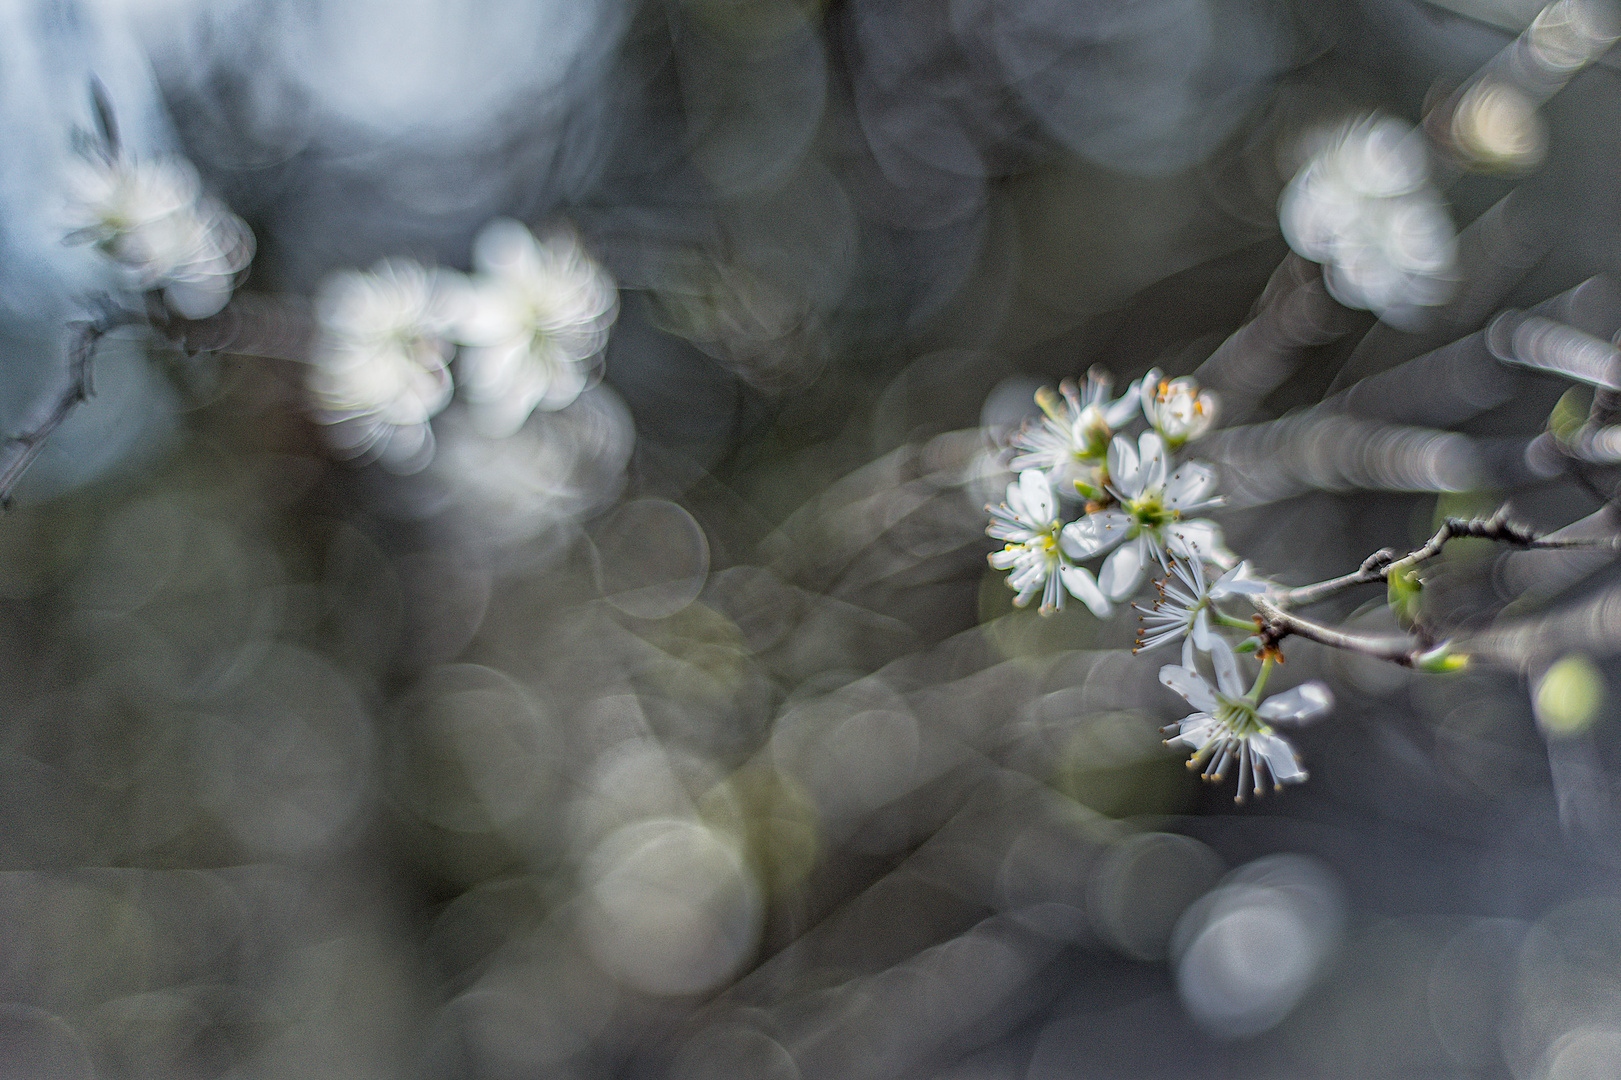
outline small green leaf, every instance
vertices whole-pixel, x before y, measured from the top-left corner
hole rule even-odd
[[[1411,625],[1418,617],[1421,594],[1423,587],[1415,566],[1393,567],[1388,576],[1388,602],[1399,620],[1405,625]]]
[[[1451,673],[1463,670],[1469,665],[1470,659],[1467,654],[1452,651],[1450,643],[1443,643],[1435,648],[1418,656],[1414,665],[1420,670],[1432,673]]]

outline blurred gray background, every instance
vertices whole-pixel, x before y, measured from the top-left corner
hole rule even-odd
[[[480,0],[7,0],[0,12],[0,421],[23,431],[68,385],[66,328],[111,287],[91,250],[59,242],[60,173],[100,81],[133,154],[183,153],[257,236],[259,254],[219,336],[199,355],[131,327],[101,345],[93,398],[56,433],[0,523],[0,1078],[838,1078],[1606,1078],[1621,1074],[1621,747],[1614,723],[1621,583],[1604,555],[1451,548],[1430,582],[1434,617],[1472,643],[1480,661],[1456,677],[1421,676],[1294,642],[1275,685],[1328,680],[1338,707],[1296,740],[1312,779],[1241,808],[1186,770],[1158,732],[1186,710],[1155,678],[1171,654],[1132,655],[1135,618],[1020,612],[986,558],[983,508],[1008,482],[995,441],[1030,411],[1033,390],[1102,363],[1119,378],[1195,372],[1227,393],[1227,423],[1199,452],[1222,468],[1227,542],[1266,574],[1294,585],[1349,571],[1377,547],[1420,544],[1445,514],[1488,513],[1505,500],[1534,526],[1606,529],[1615,476],[1537,470],[1524,454],[1570,383],[1497,363],[1484,331],[1498,311],[1530,308],[1606,340],[1621,329],[1621,74],[1609,59],[1583,69],[1541,107],[1546,160],[1515,175],[1435,167],[1460,240],[1458,294],[1405,331],[1335,305],[1280,239],[1276,203],[1313,128],[1378,109],[1416,124],[1512,42],[1541,8],[1508,0]],[[622,288],[602,386],[497,444],[443,413],[435,464],[413,477],[331,460],[303,408],[300,368],[309,297],[328,272],[398,255],[466,270],[473,235],[499,215],[572,224]],[[1560,659],[1584,671],[1596,703],[1566,723],[1532,710],[1538,679]],[[1377,626],[1383,596],[1370,590],[1328,614]]]

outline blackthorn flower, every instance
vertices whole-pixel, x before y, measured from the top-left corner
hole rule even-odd
[[[1216,395],[1208,390],[1201,390],[1195,380],[1185,377],[1167,380],[1156,370],[1151,370],[1143,380],[1139,394],[1143,413],[1150,426],[1160,434],[1168,448],[1173,449],[1206,433],[1215,423],[1218,405]]]
[[[453,334],[462,345],[458,371],[473,421],[485,434],[498,437],[514,433],[536,409],[557,410],[573,402],[587,385],[592,371],[588,362],[602,351],[617,312],[617,290],[611,277],[585,252],[571,231],[559,230],[541,242],[517,220],[499,219],[486,226],[474,242],[473,261],[475,272]]]
[[[1183,664],[1161,667],[1160,682],[1185,698],[1197,711],[1164,729],[1167,745],[1192,749],[1189,768],[1203,767],[1202,774],[1206,780],[1220,781],[1235,761],[1238,768],[1237,802],[1243,802],[1247,788],[1257,795],[1264,794],[1268,780],[1274,788],[1286,783],[1299,783],[1308,778],[1291,744],[1272,729],[1272,723],[1304,723],[1325,714],[1332,706],[1332,695],[1324,684],[1312,681],[1258,703],[1261,680],[1246,694],[1235,655],[1224,639],[1213,635],[1209,652],[1217,680],[1213,687],[1196,666],[1195,646],[1191,638],[1184,643]]]
[[[1135,447],[1125,436],[1115,436],[1108,451],[1109,490],[1118,505],[1097,509],[1063,528],[1061,538],[1064,552],[1077,562],[1113,549],[1098,575],[1098,583],[1106,596],[1117,601],[1132,595],[1141,583],[1150,559],[1166,565],[1165,545],[1174,534],[1193,552],[1206,559],[1216,558],[1220,550],[1218,526],[1205,519],[1185,520],[1186,514],[1221,504],[1220,498],[1209,496],[1217,481],[1212,466],[1201,462],[1185,462],[1170,471],[1164,441],[1157,431],[1143,433]]]
[[[168,306],[186,318],[201,319],[221,311],[255,251],[252,233],[240,219],[204,194],[195,169],[183,159],[93,155],[73,161],[68,174],[68,243],[90,243],[129,272],[136,289],[161,291]]]
[[[1014,470],[1040,469],[1048,475],[1056,491],[1095,500],[1104,494],[1106,458],[1113,433],[1132,419],[1138,408],[1139,385],[1133,383],[1120,398],[1109,401],[1113,378],[1096,366],[1089,372],[1084,390],[1069,379],[1060,384],[1058,396],[1044,386],[1035,399],[1045,415],[1040,420],[1027,425],[1009,441],[1012,447],[1021,452],[1010,462]]]
[[[370,272],[344,271],[326,280],[317,295],[316,308],[321,334],[312,358],[309,386],[331,441],[342,454],[377,458],[398,471],[416,471],[432,457],[433,443],[429,420],[448,404],[453,389],[447,365],[453,348],[446,338],[453,312],[438,274],[408,259],[380,261]]]
[[[1229,569],[1213,582],[1207,584],[1202,558],[1188,549],[1179,537],[1173,537],[1169,545],[1172,556],[1168,577],[1158,583],[1159,597],[1151,608],[1137,607],[1143,622],[1135,651],[1145,651],[1186,636],[1198,650],[1209,652],[1212,647],[1209,626],[1211,603],[1231,595],[1251,595],[1264,592],[1270,587],[1267,582],[1251,577],[1248,562],[1242,562]]]
[[[1023,607],[1039,592],[1042,596],[1040,611],[1045,615],[1063,608],[1066,588],[1100,618],[1110,615],[1113,607],[1089,571],[1073,565],[1060,548],[1059,535],[1063,523],[1057,516],[1058,504],[1046,473],[1034,469],[1022,471],[1017,482],[1009,485],[1005,504],[986,507],[993,520],[986,533],[1007,543],[1004,549],[988,556],[991,567],[1012,571],[1007,584],[1016,591],[1015,605]]]

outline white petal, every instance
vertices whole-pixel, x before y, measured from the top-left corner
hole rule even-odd
[[[1127,424],[1139,408],[1139,386],[1133,383],[1122,396],[1104,409],[1105,421],[1112,431]]]
[[[1203,462],[1192,461],[1184,463],[1171,473],[1165,484],[1165,504],[1174,509],[1191,506],[1201,501],[1216,485],[1215,468]]]
[[[1164,685],[1186,699],[1194,707],[1207,713],[1214,711],[1217,705],[1215,696],[1208,684],[1198,672],[1186,667],[1175,665],[1167,665],[1160,668],[1159,681]]]
[[[1178,724],[1178,734],[1173,738],[1165,741],[1171,745],[1181,745],[1193,750],[1201,749],[1211,737],[1215,723],[1214,719],[1206,713],[1194,713],[1185,718]]]
[[[1123,545],[1110,555],[1103,565],[1099,575],[1099,584],[1106,594],[1117,601],[1132,595],[1138,587],[1143,577],[1146,558],[1145,537],[1139,536],[1136,540]]]
[[[1220,562],[1221,536],[1219,526],[1207,519],[1195,519],[1187,521],[1181,521],[1167,527],[1166,531],[1172,540],[1179,541],[1181,546],[1194,556],[1213,562]]]
[[[1065,526],[1060,532],[1060,542],[1064,552],[1074,559],[1083,560],[1107,550],[1122,541],[1128,534],[1132,521],[1129,516],[1119,511],[1106,510],[1096,512]]]
[[[1005,503],[1008,509],[1016,519],[1027,522],[1029,519],[1020,483],[1016,481],[1008,486],[1006,494]]]
[[[1109,598],[1105,596],[1090,572],[1083,568],[1067,565],[1060,567],[1061,580],[1070,593],[1080,600],[1099,618],[1109,617],[1113,609]]]
[[[1158,431],[1143,432],[1139,439],[1139,449],[1141,464],[1138,480],[1140,493],[1158,491],[1164,487],[1168,466],[1164,442]]]
[[[1308,682],[1264,701],[1257,711],[1262,718],[1271,721],[1304,723],[1322,715],[1331,709],[1333,703],[1332,694],[1322,682]]]
[[[1274,734],[1258,733],[1250,737],[1251,751],[1265,760],[1276,784],[1298,782],[1306,779],[1306,772],[1301,768],[1292,746],[1283,738]]]
[[[1021,550],[1017,548],[1010,548],[988,554],[988,562],[994,568],[1000,570],[1006,570],[1014,566],[1021,556]]]
[[[1113,486],[1128,498],[1136,498],[1141,494],[1142,488],[1139,482],[1140,460],[1137,450],[1125,436],[1115,436],[1111,442],[1107,457],[1108,469]]]
[[[1195,614],[1191,628],[1190,639],[1199,650],[1210,651],[1212,647],[1212,639],[1209,628],[1208,609],[1201,607]]]
[[[1163,376],[1159,369],[1155,368],[1148,371],[1136,387],[1141,405],[1145,418],[1152,427],[1155,422],[1155,409],[1158,388]]]
[[[1235,698],[1243,696],[1245,689],[1235,655],[1225,639],[1218,636],[1211,640],[1210,654],[1215,668],[1218,688],[1224,695]]]
[[[1213,599],[1219,599],[1231,595],[1258,595],[1268,591],[1270,582],[1250,576],[1250,567],[1248,562],[1244,561],[1224,573],[1211,587],[1208,595]]]
[[[1026,512],[1032,521],[1039,526],[1050,524],[1053,520],[1056,512],[1056,502],[1052,492],[1051,485],[1045,473],[1038,470],[1026,470],[1020,474],[1019,483]]]

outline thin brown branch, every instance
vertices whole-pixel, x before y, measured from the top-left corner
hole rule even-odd
[[[1260,623],[1259,632],[1263,651],[1275,651],[1288,636],[1296,636],[1325,645],[1408,667],[1414,666],[1430,647],[1411,636],[1377,636],[1352,633],[1334,628],[1286,611],[1264,595],[1251,596]]]

